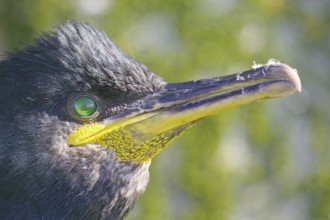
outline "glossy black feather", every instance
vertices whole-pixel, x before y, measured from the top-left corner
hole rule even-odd
[[[133,205],[135,201],[144,190],[148,181],[148,163],[143,165],[126,162],[121,162],[114,158],[112,150],[93,145],[78,147],[67,147],[66,140],[67,135],[81,124],[67,113],[67,104],[70,97],[81,94],[93,94],[102,101],[102,112],[97,120],[113,115],[127,104],[149,94],[156,93],[164,88],[164,83],[158,76],[152,73],[142,64],[128,57],[103,33],[84,23],[69,22],[50,33],[42,34],[29,46],[24,49],[10,53],[0,64],[0,137],[0,219],[121,219]]]

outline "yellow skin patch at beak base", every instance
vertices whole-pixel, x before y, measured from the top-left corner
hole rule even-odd
[[[67,142],[67,144],[76,146],[93,143],[96,143],[95,140],[99,139],[103,136],[110,132],[118,130],[126,126],[126,125],[133,124],[146,118],[153,116],[152,112],[138,116],[139,117],[135,116],[125,119],[114,122],[113,123],[112,121],[110,125],[104,125],[100,123],[95,123],[85,124],[81,126],[77,129],[72,132],[68,137]]]
[[[183,131],[187,129],[190,125],[182,126],[176,129],[171,130],[155,136],[147,140],[141,140],[141,138],[135,138],[136,135],[132,134],[132,132],[124,128],[120,128],[111,132],[102,135],[98,135],[104,130],[105,126],[97,123],[92,123],[90,124],[83,125],[71,133],[67,141],[68,144],[73,145],[73,143],[78,143],[77,140],[85,140],[83,144],[94,143],[106,147],[113,150],[117,159],[124,161],[129,161],[139,163],[144,163],[149,161],[165,147],[176,137],[180,135]],[[80,145],[83,143],[79,141]]]

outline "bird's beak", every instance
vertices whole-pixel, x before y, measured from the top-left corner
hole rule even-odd
[[[225,109],[252,102],[256,100],[280,97],[288,95],[301,90],[301,82],[296,70],[284,64],[271,62],[240,73],[220,77],[184,82],[166,84],[163,91],[158,94],[151,95],[139,100],[134,103],[122,113],[104,121],[90,124],[83,125],[70,134],[67,141],[69,145],[77,146],[91,143],[98,144],[113,149],[118,159],[126,161],[131,161],[140,163],[148,161],[162,149],[171,140],[196,121]]]

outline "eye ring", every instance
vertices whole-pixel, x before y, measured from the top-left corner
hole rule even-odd
[[[90,121],[96,118],[99,114],[100,107],[100,103],[98,99],[93,96],[87,94],[83,94],[81,95],[75,96],[71,99],[70,100],[67,107],[70,114],[70,116],[79,121],[84,121],[82,122]]]

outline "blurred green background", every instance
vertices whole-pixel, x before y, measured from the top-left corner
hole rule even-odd
[[[207,119],[195,126],[172,144],[153,160],[150,182],[146,192],[126,219],[132,220],[177,219],[255,220],[330,219],[330,33],[330,0],[253,0],[249,1],[235,0],[150,0],[140,1],[118,0],[71,0],[67,1],[47,0],[24,0],[18,1],[0,0],[0,53],[3,58],[8,50],[18,49],[31,42],[36,33],[50,30],[56,25],[71,20],[86,21],[106,32],[110,38],[131,56],[147,65],[151,70],[159,74],[167,81],[179,81],[227,74],[249,69],[254,62],[265,63],[271,58],[275,58],[298,69],[303,85],[303,92],[281,99],[262,101],[235,109],[225,111],[218,115]]]

